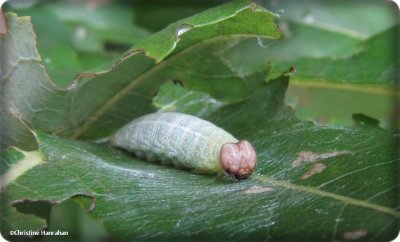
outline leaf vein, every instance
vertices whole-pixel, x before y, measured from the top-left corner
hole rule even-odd
[[[253,175],[253,178],[260,181],[273,184],[273,185],[286,188],[291,190],[300,191],[320,196],[325,197],[331,198],[342,202],[346,204],[362,207],[375,210],[379,212],[384,213],[400,218],[400,212],[390,208],[376,204],[354,198],[332,193],[333,192],[324,191],[314,187],[309,187],[298,185],[283,181],[279,180],[271,179],[273,178],[257,175]]]

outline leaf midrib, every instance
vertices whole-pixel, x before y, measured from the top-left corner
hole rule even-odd
[[[281,187],[292,190],[304,192],[317,195],[324,197],[328,197],[342,202],[345,204],[348,204],[366,208],[375,210],[379,212],[391,215],[400,218],[400,212],[394,209],[376,204],[370,203],[366,201],[361,200],[341,195],[321,190],[317,188],[304,186],[302,185],[298,185],[280,180],[276,180],[272,178],[255,174],[251,176],[253,179],[267,183],[269,183],[275,186]]]

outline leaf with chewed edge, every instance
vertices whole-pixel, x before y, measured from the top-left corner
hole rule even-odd
[[[190,89],[206,92],[214,98],[230,103],[242,100],[249,96],[255,83],[233,72],[220,57],[222,52],[244,39],[258,37],[275,39],[281,36],[274,21],[275,15],[250,1],[244,0],[237,0],[171,24],[163,30],[150,36],[137,44],[116,62],[108,68],[91,73],[83,73],[77,76],[72,85],[64,89],[55,86],[41,63],[41,58],[36,50],[35,36],[29,18],[6,14],[9,32],[7,35],[0,37],[1,45],[5,48],[4,58],[5,62],[1,77],[1,87],[4,92],[1,114],[4,119],[2,131],[2,145],[17,144],[21,147],[32,147],[33,141],[29,133],[18,119],[23,120],[32,128],[60,135],[65,137],[94,139],[105,138],[131,119],[154,110],[151,102],[153,97],[162,83],[169,80],[180,80]]]
[[[11,202],[7,194],[4,190],[7,185],[12,182],[33,167],[43,162],[43,160],[37,151],[31,152],[24,152],[14,148],[10,148],[0,154],[0,182],[1,187],[0,200],[0,230],[3,236],[4,237],[9,238],[12,232],[18,233],[19,231],[22,233],[31,233],[31,231],[37,231],[46,227],[46,222],[44,219],[31,214],[24,214],[20,212],[14,207],[11,206]],[[29,234],[25,234],[24,236],[29,236]]]
[[[225,107],[207,117],[239,138],[250,140],[258,153],[258,163],[255,172],[249,179],[239,182],[226,178],[202,175],[150,162],[145,162],[104,145],[97,145],[55,137],[41,132],[37,136],[41,151],[48,161],[31,169],[6,188],[10,198],[17,205],[21,200],[59,202],[78,194],[94,197],[90,214],[101,222],[114,238],[121,240],[177,240],[206,239],[212,241],[231,240],[236,241],[251,240],[294,240],[298,239],[318,241],[324,240],[389,240],[395,237],[399,229],[400,212],[395,209],[399,206],[398,191],[398,163],[396,140],[391,133],[375,126],[358,124],[353,127],[332,128],[298,120],[283,103],[287,80],[281,79],[265,84],[250,100]],[[49,186],[36,181],[39,177]]]

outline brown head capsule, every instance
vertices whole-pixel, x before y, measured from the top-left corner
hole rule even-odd
[[[222,167],[226,173],[234,175],[237,179],[242,180],[248,178],[251,174],[255,167],[256,163],[256,153],[252,145],[246,140],[243,140],[236,143],[227,143],[222,146],[220,154],[220,163]]]

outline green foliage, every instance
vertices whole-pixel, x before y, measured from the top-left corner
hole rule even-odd
[[[363,5],[356,1],[305,1],[299,4],[284,0],[279,2],[263,1],[267,7],[280,15],[279,24],[285,38],[280,41],[261,41],[249,40],[243,42],[227,52],[225,58],[229,59],[232,65],[243,73],[248,73],[268,65],[272,66],[273,71],[269,74],[269,78],[274,78],[291,66],[295,67],[296,72],[292,77],[287,98],[287,102],[296,108],[298,116],[304,119],[313,119],[321,123],[339,125],[352,125],[351,114],[361,112],[380,120],[383,127],[390,128],[393,124],[393,104],[399,95],[396,89],[395,76],[398,69],[397,36],[399,23],[394,6],[390,3],[385,3],[377,1],[364,1]],[[395,127],[400,127],[398,121]]]
[[[260,2],[276,13],[269,11],[250,1],[237,0],[212,8],[217,2],[189,3],[184,7],[177,0],[168,8],[155,7],[155,1],[138,3],[133,14],[128,3],[114,2],[107,6],[96,6],[98,11],[93,11],[86,5],[72,5],[62,1],[16,10],[19,15],[31,15],[33,20],[7,12],[8,34],[0,37],[2,63],[0,77],[2,99],[0,124],[2,148],[9,148],[0,153],[1,191],[1,233],[8,238],[17,239],[7,234],[10,230],[39,230],[47,226],[52,230],[63,229],[71,232],[68,239],[84,241],[111,238],[118,241],[133,240],[169,240],[246,241],[285,240],[330,241],[355,240],[386,241],[394,238],[400,229],[398,134],[378,127],[389,123],[386,116],[393,111],[387,104],[400,94],[393,89],[398,58],[391,45],[399,27],[398,22],[387,15],[388,7],[379,2],[369,2],[360,5],[354,1],[310,1],[302,6],[288,1]],[[238,138],[249,140],[257,151],[257,167],[250,179],[239,182],[227,176],[208,176],[140,160],[104,143],[113,132],[132,119],[157,109],[183,112],[202,117],[220,126]],[[149,21],[145,13],[162,13],[164,19],[173,20],[191,15],[203,9],[208,10],[165,26]],[[316,117],[323,123],[349,124],[345,126],[333,126],[302,120]],[[310,109],[294,109],[286,105],[288,101]],[[56,237],[45,237],[49,242]]]
[[[229,178],[206,176],[138,160],[108,147],[53,137],[43,133],[37,134],[40,148],[47,162],[35,167],[19,178],[17,184],[12,184],[7,188],[11,201],[19,201],[23,198],[58,203],[76,194],[97,197],[91,215],[101,221],[109,232],[121,240],[131,239],[136,240],[182,239],[194,236],[218,241],[274,238],[281,239],[307,235],[304,239],[317,240],[322,237],[330,240],[345,238],[345,234],[360,229],[366,233],[364,239],[391,239],[397,232],[397,224],[400,214],[395,208],[398,202],[398,194],[393,187],[397,164],[395,141],[388,132],[376,127],[357,126],[338,129],[315,125],[296,119],[290,111],[284,108],[283,100],[285,80],[277,80],[266,85],[249,101],[223,108],[210,115],[209,119],[230,130],[234,130],[236,135],[250,140],[258,152],[258,168],[249,180],[237,182]],[[51,190],[41,182],[33,182],[39,178],[51,185]],[[258,105],[262,99],[273,105]],[[314,167],[324,167],[321,171],[313,173]],[[369,181],[361,186],[357,181],[364,181],[367,176]]]
[[[9,14],[7,16],[11,31],[2,41],[7,51],[5,57],[6,62],[4,70],[7,74],[3,80],[6,95],[4,99],[7,109],[2,112],[7,128],[4,133],[2,142],[6,144],[18,144],[24,147],[30,147],[33,142],[26,130],[16,119],[22,119],[32,128],[50,132],[55,132],[63,136],[76,138],[80,137],[94,139],[102,138],[109,135],[131,119],[154,110],[151,101],[162,82],[170,80],[182,80],[189,88],[209,93],[214,97],[229,102],[242,100],[251,94],[254,83],[236,74],[234,69],[230,69],[220,57],[220,51],[230,47],[239,40],[261,36],[267,38],[278,38],[280,35],[273,21],[274,14],[246,1],[236,1],[175,23],[140,42],[127,52],[115,63],[100,71],[83,73],[77,76],[72,85],[64,89],[55,87],[41,62],[41,58],[35,50],[35,37],[28,19]],[[17,62],[21,71],[13,71]],[[261,21],[268,24],[259,27],[257,23]],[[23,93],[23,95],[14,95],[14,93]],[[34,77],[35,83],[29,80]]]

